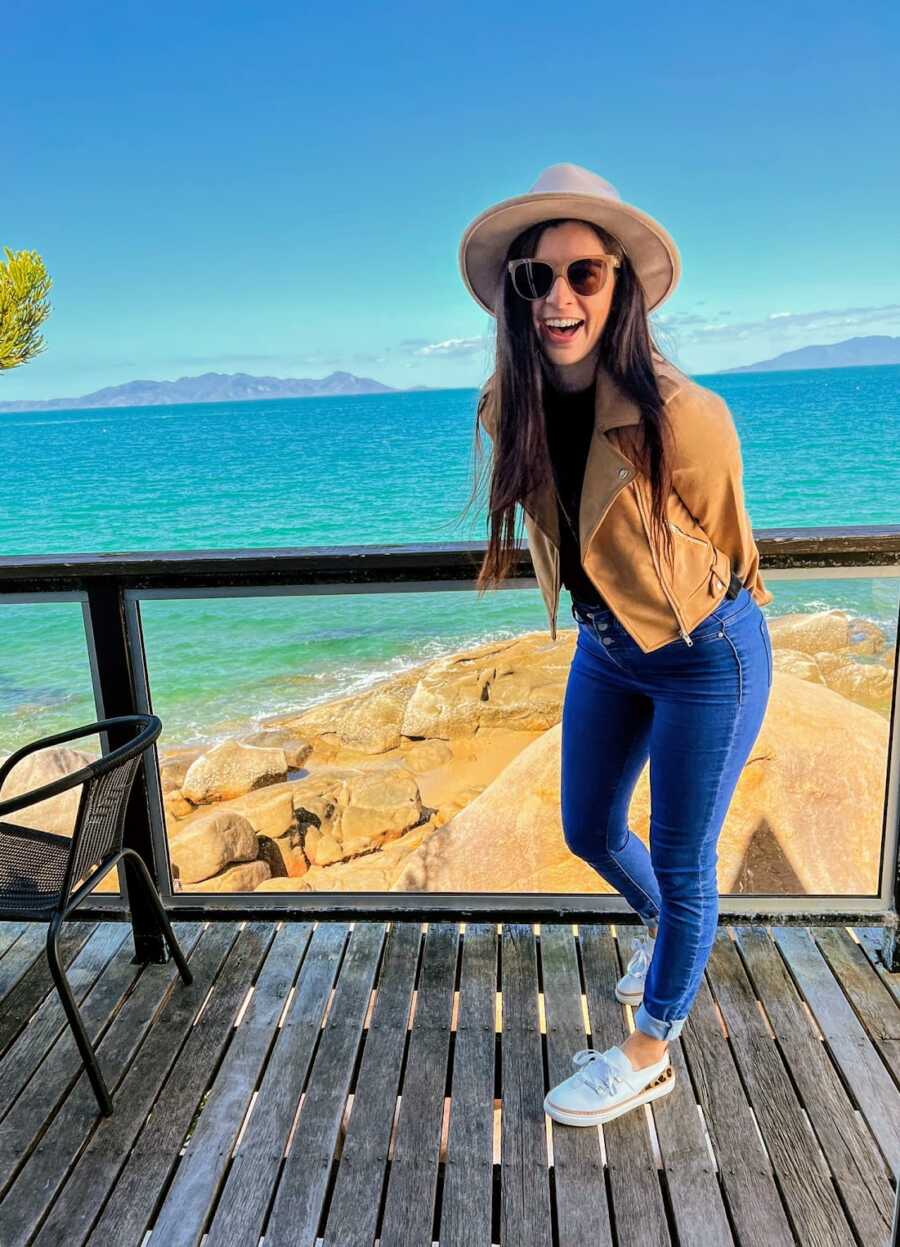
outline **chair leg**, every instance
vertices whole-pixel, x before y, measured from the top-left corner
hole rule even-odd
[[[139,854],[129,848],[124,848],[121,856],[129,855],[135,858],[139,868],[138,872],[145,885],[149,896],[159,917],[167,944],[175,961],[184,984],[189,986],[193,980],[193,976],[177,940],[166,912],[163,906],[156,887],[144,861]]]
[[[61,915],[55,915],[51,921],[47,939],[47,957],[51,974],[60,996],[61,1001],[102,1113],[109,1117],[113,1111],[113,1103],[96,1056],[85,1029],[80,1013],[61,964],[57,942],[62,920]]]

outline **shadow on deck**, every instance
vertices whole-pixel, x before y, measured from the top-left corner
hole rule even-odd
[[[541,1107],[546,1088],[572,1073],[572,1052],[619,1042],[631,1029],[631,1009],[616,1002],[611,988],[627,962],[637,926],[472,923],[290,922],[175,924],[195,977],[185,989],[173,964],[136,967],[127,923],[68,923],[63,944],[69,976],[115,1099],[114,1116],[101,1119],[47,971],[42,925],[0,924],[0,1241],[4,1247],[111,1245],[242,1247],[297,1245],[416,1247],[599,1245],[887,1245],[900,1163],[900,974],[888,973],[878,956],[880,928],[722,926],[683,1035],[669,1045],[677,1083],[672,1094],[597,1129],[552,1124]]]

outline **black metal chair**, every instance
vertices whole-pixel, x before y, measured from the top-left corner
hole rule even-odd
[[[143,754],[161,734],[161,719],[151,714],[133,714],[110,718],[32,742],[15,751],[0,767],[0,788],[13,767],[24,757],[39,750],[100,732],[132,726],[138,730],[134,738],[80,769],[19,796],[0,801],[0,919],[49,922],[46,950],[50,970],[103,1115],[113,1112],[112,1100],[61,964],[58,939],[62,923],[120,860],[130,855],[136,867],[134,875],[145,888],[185,985],[193,980],[154,883],[141,856],[122,844],[126,806]],[[2,820],[16,812],[79,786],[83,786],[71,837],[23,827]],[[91,876],[77,886],[94,866]]]

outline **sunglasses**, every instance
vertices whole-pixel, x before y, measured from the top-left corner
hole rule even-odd
[[[604,288],[610,268],[619,268],[621,262],[618,257],[609,255],[576,258],[556,267],[545,261],[528,258],[509,260],[507,266],[515,292],[524,299],[531,301],[547,297],[558,275],[563,274],[574,293],[584,296],[596,295]]]

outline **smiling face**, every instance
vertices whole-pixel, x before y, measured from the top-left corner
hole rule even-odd
[[[531,303],[532,322],[542,352],[558,384],[564,389],[580,389],[592,382],[599,349],[598,343],[608,317],[615,289],[616,270],[610,267],[605,284],[598,294],[589,296],[578,295],[573,291],[562,273],[558,274],[551,289],[546,296]],[[533,257],[560,266],[578,257],[606,255],[606,249],[595,232],[586,224],[574,220],[544,229]],[[545,322],[557,318],[570,318],[582,321],[574,333],[563,339],[552,333]]]

